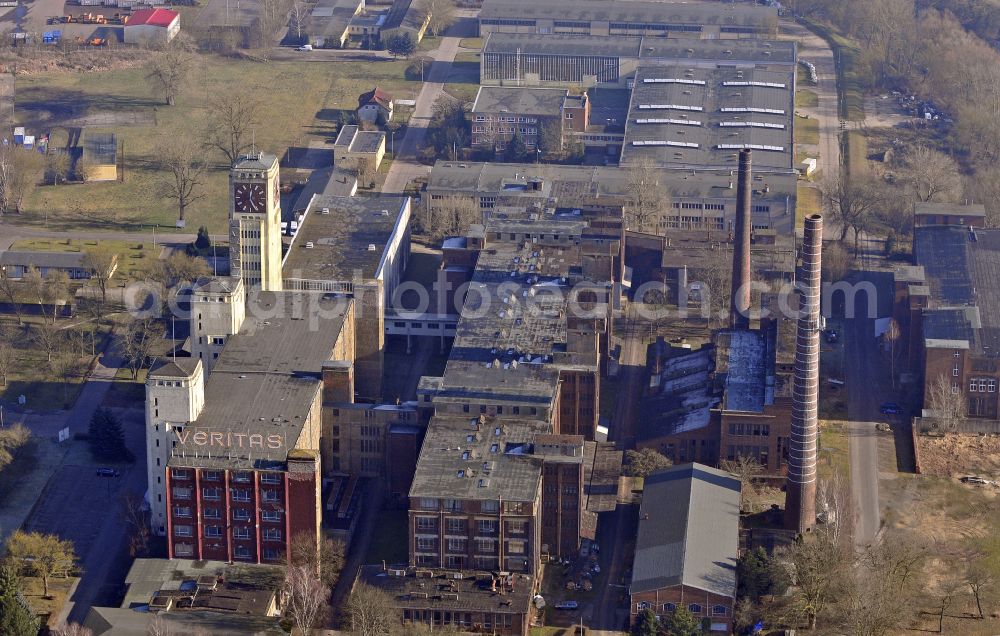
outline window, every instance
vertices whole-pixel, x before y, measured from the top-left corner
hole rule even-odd
[[[498,502],[490,500],[486,500],[481,502],[481,511],[485,513],[494,513],[498,512],[499,508]]]
[[[235,539],[247,540],[251,538],[251,529],[248,527],[235,527],[233,533]]]
[[[203,515],[205,519],[221,519],[221,513],[220,509],[216,508],[206,508]]]
[[[647,610],[645,609],[650,609],[650,603],[645,601],[642,601],[637,603],[637,609],[640,611]]]
[[[508,541],[507,546],[507,554],[516,555],[521,555],[525,553],[525,541]]]
[[[436,525],[434,517],[416,517],[416,527],[418,531],[433,531]]]
[[[570,120],[574,119],[573,118],[573,113],[571,112],[566,112],[565,115],[565,119]]]
[[[221,479],[221,475],[219,471],[204,471],[202,474],[202,479],[205,481],[218,481]]]
[[[492,554],[496,553],[496,541],[493,539],[483,539],[481,538],[476,540],[476,551],[481,554]]]
[[[692,614],[699,615],[702,613],[703,609],[701,605],[696,603],[688,604],[688,609]]]
[[[277,528],[265,528],[263,532],[263,539],[271,541],[280,541],[282,538],[282,531]]]
[[[216,487],[207,487],[203,489],[203,495],[204,499],[211,501],[215,501],[221,499],[221,492],[220,488]]]
[[[996,392],[996,380],[994,379],[989,379],[987,384],[987,388],[988,392],[993,393],[991,392]]]
[[[461,503],[457,500],[450,499],[446,499],[442,502],[444,510],[456,512],[461,510]]]
[[[193,556],[193,545],[186,543],[179,543],[174,546],[174,552],[175,556],[180,557],[189,557]]]
[[[668,603],[663,604],[663,611],[666,612],[674,612],[676,609],[676,604],[668,602]]]
[[[246,559],[250,558],[250,551],[248,547],[244,545],[237,545],[234,550],[234,554],[235,558]]]
[[[280,558],[280,553],[278,549],[272,548],[263,548],[263,560],[276,560]]]
[[[728,613],[728,608],[724,605],[714,605],[712,608],[712,615],[717,616],[726,616]]]
[[[464,519],[449,518],[447,521],[447,532],[450,534],[466,534],[466,524]]]
[[[268,522],[277,522],[281,521],[281,511],[271,510],[263,510],[262,513],[262,520]]]
[[[191,508],[188,506],[174,506],[174,516],[179,517],[191,517]]]
[[[237,521],[249,521],[250,517],[250,511],[246,509],[238,508],[233,509],[233,519]]]
[[[279,473],[269,472],[261,473],[260,482],[266,484],[281,484],[281,476]]]
[[[436,543],[435,539],[426,537],[417,537],[416,542],[416,549],[419,551],[431,551],[435,550]]]
[[[497,529],[496,520],[477,520],[477,533],[480,535],[486,535],[490,536],[496,534]]]
[[[423,498],[420,501],[420,508],[427,510],[432,510],[437,508],[437,499]]]
[[[174,525],[174,536],[188,537],[192,536],[192,527],[189,525]]]
[[[232,490],[232,497],[233,501],[246,502],[250,501],[250,489],[241,489],[237,488]]]
[[[507,531],[512,534],[516,534],[518,535],[525,534],[527,529],[527,522],[524,520],[511,520],[507,522]]]
[[[190,478],[190,472],[186,469],[178,469],[176,468],[171,470],[171,477],[174,479],[178,479],[185,480]]]
[[[191,488],[174,487],[172,491],[173,498],[178,499],[185,500],[191,498]]]
[[[447,538],[447,551],[452,552],[467,552],[467,540],[463,538]]]
[[[251,482],[252,478],[250,473],[245,471],[241,471],[233,474],[233,481],[238,482]]]
[[[206,538],[217,538],[222,536],[222,530],[220,526],[210,525],[204,527],[204,533]]]
[[[278,503],[280,500],[280,492],[276,490],[262,490],[262,500],[266,503]]]

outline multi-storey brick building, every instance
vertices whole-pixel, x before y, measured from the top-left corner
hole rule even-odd
[[[650,608],[658,617],[666,618],[679,607],[685,607],[700,621],[707,619],[711,632],[732,633],[736,591],[736,564],[738,557],[739,530],[740,482],[730,474],[703,465],[690,463],[673,467],[646,477],[639,517],[639,525],[630,588],[630,617],[634,620],[639,612]]]
[[[153,530],[167,535],[170,557],[270,563],[284,559],[291,539],[301,533],[320,539],[322,488],[320,456],[325,366],[336,360],[350,365],[354,354],[354,301],[349,298],[291,292],[262,292],[251,296],[246,316],[236,333],[228,337],[211,375],[205,381],[200,360],[164,362],[153,369],[147,383],[147,455],[150,462],[149,489]]]

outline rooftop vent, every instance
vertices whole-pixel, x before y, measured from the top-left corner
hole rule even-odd
[[[373,243],[372,243],[368,245],[367,251],[368,251],[372,252],[377,250],[376,245]]]

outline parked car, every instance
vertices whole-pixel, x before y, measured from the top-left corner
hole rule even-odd
[[[839,335],[835,330],[831,328],[824,331],[825,338],[827,343],[832,344],[837,343],[839,339]]]
[[[555,604],[554,607],[558,610],[574,610],[578,609],[578,602],[573,600],[567,601],[562,601]]]
[[[974,476],[964,476],[960,478],[960,482],[972,484],[987,485],[991,483],[990,481],[980,477]]]
[[[313,46],[310,44],[305,44],[297,48],[298,51],[302,51],[305,52],[309,51],[313,51]]]
[[[117,477],[121,475],[118,470],[113,468],[105,467],[99,467],[96,471],[97,476],[104,477]]]
[[[883,402],[880,407],[880,412],[887,415],[902,414],[903,412],[902,408],[898,404],[894,402]]]

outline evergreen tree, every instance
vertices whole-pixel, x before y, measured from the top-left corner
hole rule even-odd
[[[507,146],[505,154],[506,161],[514,163],[523,161],[527,153],[527,148],[524,139],[517,129]]]
[[[703,633],[701,621],[696,617],[684,606],[679,605],[667,618],[664,625],[665,632],[671,636],[698,636]]]
[[[208,230],[206,226],[200,226],[197,232],[197,237],[194,244],[197,249],[204,250],[211,247],[211,239]]]
[[[635,623],[632,629],[632,636],[657,636],[660,629],[660,625],[655,613],[649,608],[643,610],[637,615]]]
[[[20,588],[20,582],[14,569],[8,565],[0,566],[0,634],[7,636],[36,636],[39,629],[39,623],[38,619],[22,595]]]
[[[755,602],[759,601],[761,595],[770,593],[772,585],[771,581],[770,560],[764,549],[759,546],[755,549],[746,551],[737,562],[736,570],[738,583],[737,596],[741,598],[746,597]]]
[[[394,36],[389,40],[387,47],[388,52],[395,57],[401,56],[407,58],[414,53],[416,46],[408,33]]]
[[[125,445],[124,435],[120,419],[109,410],[103,408],[95,411],[88,426],[88,441],[92,455],[98,460],[109,461],[131,461],[132,455]]]

